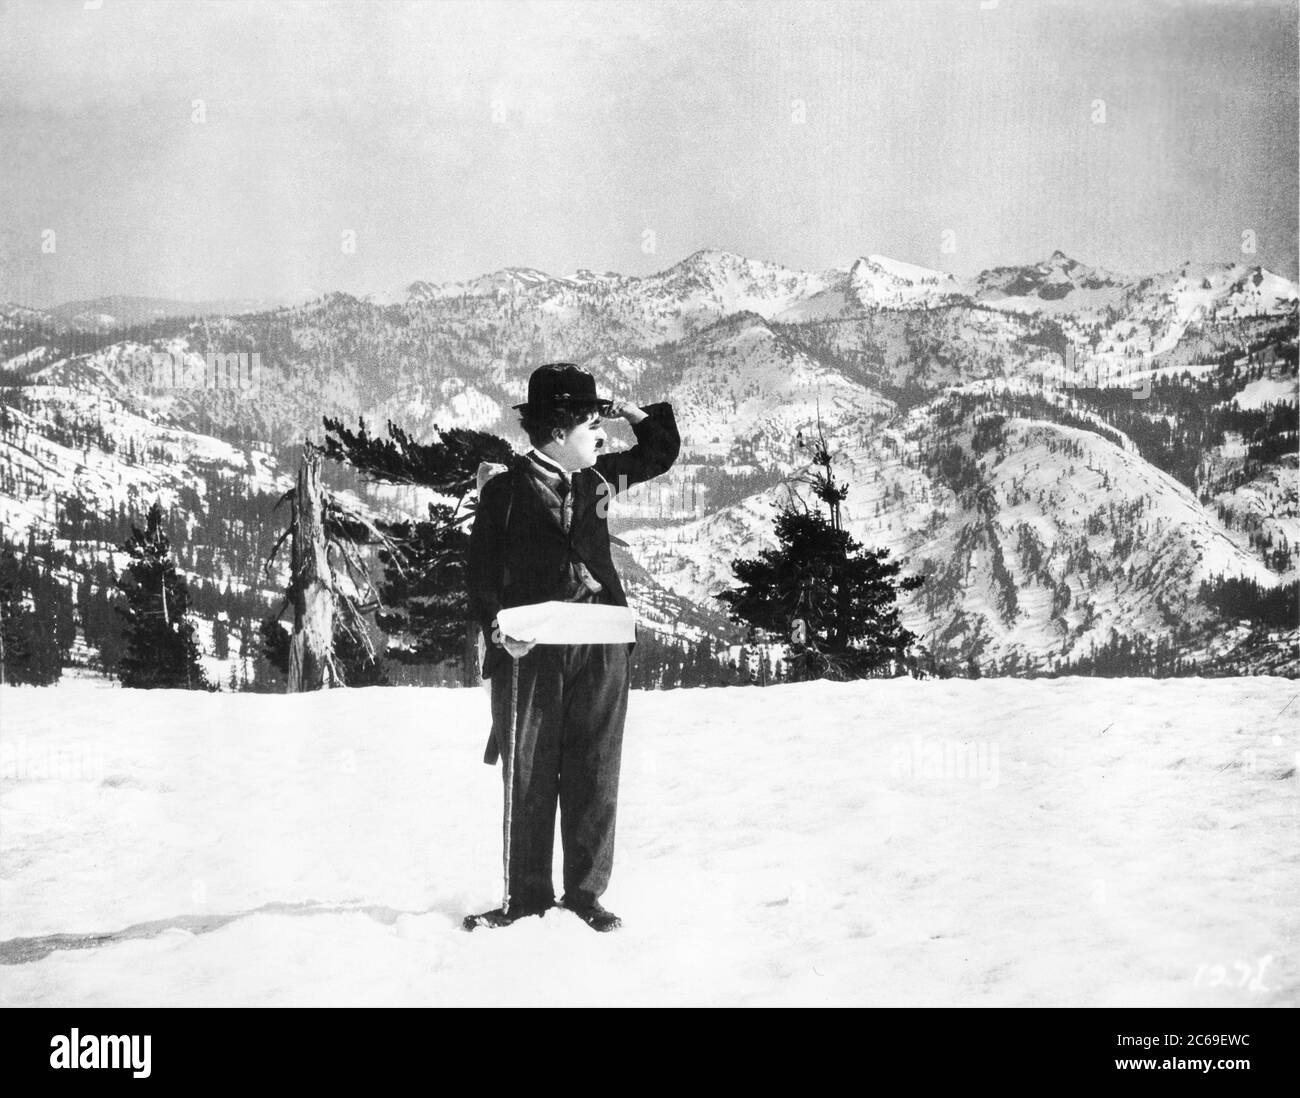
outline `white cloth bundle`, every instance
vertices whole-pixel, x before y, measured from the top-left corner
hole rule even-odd
[[[499,610],[497,618],[502,633],[517,640],[549,644],[615,644],[635,642],[635,614],[631,608],[601,604],[550,601]]]

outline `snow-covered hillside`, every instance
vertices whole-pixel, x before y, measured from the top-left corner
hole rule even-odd
[[[208,469],[244,479],[248,490],[283,491],[288,482],[282,476],[277,484],[273,461],[265,452],[241,450],[221,440],[177,427],[159,418],[138,414],[104,387],[63,377],[57,383],[23,386],[18,392],[21,399],[0,408],[6,430],[0,440],[0,472],[11,489],[0,494],[0,520],[9,534],[46,533],[55,526],[59,501],[74,498],[99,513],[135,500],[175,502],[184,488],[202,492],[201,472]]]
[[[846,528],[865,546],[886,548],[913,572],[927,575],[925,586],[903,600],[905,623],[935,652],[975,654],[985,666],[1012,658],[1046,667],[1054,660],[1074,658],[1119,636],[1161,636],[1177,627],[1189,632],[1180,642],[1187,655],[1209,658],[1222,648],[1211,613],[1197,601],[1200,584],[1216,576],[1245,578],[1268,588],[1279,581],[1254,551],[1242,523],[1246,514],[1277,539],[1300,544],[1294,469],[1259,479],[1223,497],[1241,510],[1229,526],[1183,485],[1145,460],[1123,434],[1079,417],[1080,427],[997,411],[999,394],[1028,393],[1027,386],[992,382],[954,388],[879,430],[845,421],[831,435],[838,473],[851,487],[844,508]],[[637,557],[666,585],[702,605],[716,605],[715,594],[735,584],[730,562],[771,546],[773,509],[797,494],[810,498],[795,474],[762,494],[681,524],[638,527],[625,535]],[[955,413],[955,396],[988,401],[987,412]]]
[[[711,327],[691,341],[686,366],[672,393],[680,428],[689,450],[704,453],[721,445],[720,453],[729,454],[741,440],[752,444],[756,459],[764,463],[788,461],[797,431],[817,421],[818,415],[833,422],[887,414],[893,406],[875,391],[808,356],[787,338],[777,333],[755,314],[743,312]]]
[[[1293,683],[1264,678],[1229,680],[899,681],[633,693],[627,729],[615,874],[606,902],[626,923],[619,933],[599,937],[562,910],[498,931],[462,932],[460,917],[499,902],[501,775],[479,762],[488,708],[480,690],[363,689],[294,696],[202,695],[75,686],[0,691],[0,1002],[7,1006],[266,1005],[846,1005],[1119,1006],[1300,1005],[1297,743]]]
[[[643,278],[582,271],[564,278],[517,266],[457,284],[413,283],[381,301],[336,294],[263,314],[171,322],[77,354],[62,317],[0,308],[4,402],[16,409],[14,435],[0,439],[0,507],[14,536],[70,498],[99,509],[115,481],[176,499],[217,465],[253,472],[252,488],[306,436],[320,436],[322,416],[400,425],[417,438],[454,425],[498,433],[522,444],[514,412],[533,364],[553,358],[577,359],[594,373],[600,390],[621,398],[672,402],[684,437],[679,464],[616,517],[633,545],[634,588],[649,621],[718,617],[711,595],[730,582],[729,562],[771,544],[771,506],[808,468],[794,441],[824,429],[840,457],[853,533],[869,545],[884,545],[934,577],[908,605],[909,624],[966,669],[972,660],[1071,658],[1120,630],[1208,655],[1207,638],[1180,638],[1186,625],[1212,625],[1197,602],[1199,581],[1213,575],[1247,578],[1268,589],[1300,578],[1300,507],[1294,418],[1275,411],[1296,389],[1297,286],[1244,263],[1192,266],[1142,278],[1111,273],[1056,253],[1039,263],[997,269],[960,284],[943,272],[873,254],[839,268],[810,273],[709,248]],[[123,382],[133,364],[161,351],[181,359],[212,351],[260,353],[262,377],[256,395],[199,389],[152,390]],[[613,428],[616,445],[633,441],[626,428]]]

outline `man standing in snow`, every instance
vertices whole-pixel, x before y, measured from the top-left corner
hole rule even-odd
[[[501,609],[550,601],[628,605],[611,557],[606,511],[613,494],[666,472],[677,458],[680,442],[671,406],[665,402],[644,407],[597,398],[593,375],[569,362],[540,366],[530,377],[527,403],[515,407],[533,448],[482,486],[470,540],[468,582],[470,603],[489,641],[483,672],[491,682],[493,723],[485,761],[492,763],[509,748],[513,670],[517,670],[514,771],[508,868],[508,907],[466,918],[466,928],[506,926],[525,916],[544,914],[555,903],[551,872],[557,800],[560,810],[564,873],[563,905],[599,932],[616,929],[621,921],[600,904],[612,867],[621,744],[628,697],[630,644],[530,644],[502,634],[495,619]],[[601,416],[624,418],[638,440],[630,450],[609,453]]]

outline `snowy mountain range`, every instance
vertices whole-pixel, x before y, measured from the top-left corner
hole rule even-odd
[[[214,478],[243,484],[256,499],[288,482],[296,442],[319,432],[322,415],[400,424],[416,435],[463,425],[519,437],[511,412],[535,363],[562,358],[582,362],[612,395],[674,403],[685,444],[677,466],[650,489],[614,506],[616,528],[630,546],[623,560],[645,619],[665,633],[723,636],[729,631],[712,596],[730,583],[729,561],[771,544],[772,504],[798,493],[809,458],[797,441],[822,428],[851,491],[845,508],[851,533],[869,546],[886,546],[928,581],[907,602],[904,618],[944,667],[1006,673],[1071,664],[1129,637],[1223,671],[1299,670],[1295,631],[1226,612],[1203,597],[1202,583],[1233,576],[1272,591],[1300,581],[1296,422],[1297,284],[1261,268],[1230,262],[1137,277],[1101,271],[1056,252],[1041,262],[986,271],[968,280],[872,254],[835,269],[808,272],[710,249],[646,277],[510,268],[457,284],[416,283],[366,299],[334,293],[295,307],[138,323],[127,333],[48,323],[38,311],[0,305],[0,514],[9,541],[56,530],[69,498],[103,514],[159,496],[184,511],[199,509]],[[162,353],[180,360],[209,353],[259,355],[258,391],[142,388],[131,368]],[[379,511],[420,506],[410,493],[354,488]],[[219,579],[257,588],[266,581],[226,570]]]
[[[275,307],[283,302],[266,298],[224,299],[192,301],[129,295],[113,295],[98,298],[66,302],[46,310],[26,309],[28,323],[58,329],[100,332],[151,323],[169,318],[236,314],[261,311]],[[0,306],[7,316],[12,306]]]

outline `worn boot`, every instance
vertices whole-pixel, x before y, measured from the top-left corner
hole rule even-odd
[[[597,900],[578,898],[571,900],[566,897],[561,905],[575,914],[593,929],[599,932],[610,932],[622,926],[621,919],[604,908]]]
[[[462,924],[463,930],[472,931],[479,927],[493,929],[509,926],[521,919],[532,916],[543,916],[553,904],[549,902],[531,901],[524,903],[516,903],[512,902],[508,912],[500,908],[465,917]]]

